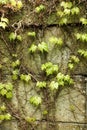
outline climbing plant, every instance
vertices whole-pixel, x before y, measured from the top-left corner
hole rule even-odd
[[[34,84],[33,90],[37,93],[36,95],[32,95],[28,100],[29,105],[31,105],[35,110],[41,108],[41,105],[46,104],[46,109],[45,107],[42,113],[42,119],[47,118],[48,120],[49,110],[48,105],[51,101],[51,98],[47,99],[51,94],[52,99],[56,100],[55,99],[56,95],[58,95],[61,91],[62,90],[68,87],[70,87],[74,85],[74,80],[72,77],[72,73],[75,69],[75,67],[79,65],[83,57],[86,61],[87,59],[87,49],[82,48],[77,48],[77,52],[72,54],[69,58],[67,65],[68,70],[67,73],[63,73],[60,68],[59,64],[55,63],[52,62],[47,59],[47,54],[49,54],[50,50],[49,46],[53,46],[55,48],[62,50],[66,45],[64,38],[55,36],[50,37],[47,41],[47,42],[43,39],[38,39],[38,34],[34,27],[34,30],[30,29],[26,34],[26,40],[27,38],[29,43],[28,47],[25,46],[23,42],[24,38],[22,33],[21,32],[22,29],[24,29],[24,18],[23,21],[18,21],[18,23],[11,23],[11,20],[9,19],[10,15],[16,14],[18,13],[20,14],[23,8],[26,3],[25,1],[19,0],[4,0],[2,1],[0,0],[0,25],[1,35],[2,37],[2,32],[9,31],[7,36],[5,38],[1,37],[6,46],[10,56],[9,66],[10,80],[9,82],[5,81],[2,79],[0,82],[0,95],[2,99],[2,101],[6,100],[5,105],[0,106],[0,123],[1,123],[5,120],[10,120],[13,118],[11,114],[13,113],[15,118],[17,118],[20,122],[20,124],[24,122],[26,127],[27,122],[30,127],[32,125],[31,124],[35,123],[36,119],[35,117],[24,117],[20,116],[20,111],[18,117],[19,115],[18,119],[15,113],[14,114],[14,109],[10,108],[7,104],[7,102],[9,103],[13,97],[13,93],[14,89],[18,90],[17,89],[16,83],[21,82],[25,85],[29,87],[30,87],[30,83],[33,82]],[[82,16],[82,11],[84,12],[83,6],[83,2],[81,1],[78,2],[74,0],[73,2],[69,1],[68,2],[64,1],[60,2],[56,0],[53,1],[55,2],[49,5],[47,0],[46,2],[42,1],[38,1],[32,2],[34,1],[30,0],[26,2],[32,5],[33,11],[31,11],[31,15],[35,17],[38,22],[39,23],[35,22],[29,25],[30,26],[35,25],[36,29],[39,27],[44,31],[45,26],[50,26],[47,22],[45,18],[48,13],[50,15],[54,13],[55,17],[56,17],[56,21],[54,26],[58,25],[58,27],[62,28],[68,26],[70,23],[72,27],[74,24],[78,24],[82,26],[86,27],[87,23],[87,20],[85,15]],[[16,54],[18,47],[24,45],[26,49],[26,52],[29,57],[34,60],[33,57],[38,55],[43,59],[44,57],[45,61],[41,65],[39,69],[40,69],[40,78],[36,78],[34,74],[30,71],[34,68],[31,67],[27,69],[22,60],[24,60],[24,56],[22,54],[21,56]],[[75,31],[77,32],[73,32],[73,36],[77,43],[84,45],[87,41],[87,33],[78,31],[80,32]],[[0,71],[3,75],[4,68],[4,64],[0,62]],[[21,124],[21,129],[25,130],[26,128],[27,127],[23,128]],[[6,111],[8,106],[8,112]],[[71,109],[74,110],[73,106]],[[20,51],[23,51],[24,47],[23,49]],[[10,111],[11,109],[11,113],[10,115]],[[1,49],[0,52],[2,52]],[[54,6],[51,5],[53,4]]]

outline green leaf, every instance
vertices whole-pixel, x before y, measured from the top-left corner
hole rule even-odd
[[[6,93],[6,98],[11,99],[13,95],[11,91],[10,91]]]
[[[1,26],[4,30],[7,26],[7,24],[5,22],[0,22],[0,28]]]
[[[16,40],[22,41],[22,37],[19,35],[18,34],[16,38],[18,39]]]
[[[21,74],[20,78],[21,80],[26,82],[27,84],[31,79],[31,78],[30,74],[27,75]]]
[[[8,112],[5,116],[4,114],[5,118],[5,120],[11,120],[11,116]]]
[[[87,19],[82,17],[81,16],[80,21],[83,25],[87,25]]]
[[[37,36],[36,35],[36,33],[34,32],[28,32],[28,36],[33,37]]]
[[[43,42],[40,44],[38,44],[38,50],[39,50],[43,53],[44,52],[48,52],[48,47],[47,43]]]
[[[18,75],[19,73],[19,69],[16,69],[12,71],[13,76],[14,75]]]
[[[61,6],[64,8],[71,8],[72,6],[72,2],[68,2],[62,1],[60,5]]]
[[[70,9],[65,9],[64,12],[65,15],[70,15],[71,12]]]
[[[26,119],[27,122],[32,123],[36,121],[36,118],[32,118],[28,117]]]
[[[25,75],[25,82],[27,82],[27,83],[31,80],[31,76],[28,74],[29,75]]]
[[[49,39],[50,43],[52,43],[57,45],[61,45],[60,46],[64,43],[63,42],[62,38],[52,37]]]
[[[0,4],[7,4],[8,2],[8,0],[0,0]]]
[[[16,33],[12,32],[13,33],[10,33],[9,37],[10,41],[14,41],[16,38]]]
[[[5,117],[4,115],[0,115],[0,121],[2,121],[6,118]]]
[[[41,69],[42,70],[46,70],[48,68],[52,67],[52,63],[50,62],[46,62],[48,63],[42,64]]]
[[[4,88],[5,85],[1,83],[0,84],[0,90]]]
[[[79,48],[78,53],[85,58],[87,58],[87,50],[81,49],[80,50]]]
[[[7,90],[3,88],[0,92],[0,93],[2,96],[6,95],[7,91]]]
[[[62,25],[67,24],[68,20],[67,18],[61,18],[59,22],[59,25]]]
[[[58,72],[58,66],[56,65],[54,65],[50,62],[46,62],[48,63],[42,64],[41,69],[42,70],[44,70],[45,71],[47,76],[51,75],[57,72]]]
[[[27,50],[31,53],[33,53],[37,50],[37,46],[33,44],[32,44],[30,48]]]
[[[41,97],[37,96],[34,96],[30,98],[30,103],[34,105],[35,106],[37,106],[41,104],[42,102],[42,101]]]
[[[17,3],[17,9],[19,9],[20,10],[23,6],[23,4],[21,0],[18,0]]]
[[[56,90],[57,90],[59,86],[58,83],[59,82],[52,81],[49,86],[51,91]]]
[[[73,7],[71,10],[71,14],[74,15],[76,14],[77,15],[80,13],[80,9],[77,7]]]
[[[44,81],[42,82],[38,81],[36,85],[37,87],[42,88],[46,88],[46,82]]]
[[[5,86],[6,90],[8,90],[12,91],[13,87],[14,86],[10,83],[7,83]]]
[[[74,67],[73,63],[68,63],[68,67],[71,71]]]
[[[8,18],[1,17],[1,22],[5,22],[7,25],[9,22]]]
[[[71,61],[75,63],[79,63],[79,61],[80,61],[78,57],[74,55],[71,56]]]
[[[35,8],[35,12],[38,13],[39,13],[44,10],[45,10],[45,6],[41,4],[41,5]]]
[[[13,80],[17,80],[18,79],[18,75],[14,74],[13,73],[12,78]]]
[[[17,59],[16,61],[12,62],[12,67],[14,68],[20,65],[20,60]]]
[[[0,108],[0,109],[2,112],[6,111],[6,106],[3,104]]]

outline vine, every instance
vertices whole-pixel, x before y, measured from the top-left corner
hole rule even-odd
[[[27,93],[26,96],[26,103],[28,99],[28,101],[35,110],[37,109],[41,109],[41,105],[45,104],[45,108],[43,108],[41,120],[46,119],[46,120],[50,120],[50,105],[55,107],[55,105],[54,101],[56,97],[58,97],[60,92],[65,88],[69,87],[74,86],[74,80],[72,77],[72,69],[73,71],[76,65],[77,67],[80,63],[82,58],[85,58],[87,61],[87,49],[81,48],[77,48],[77,52],[72,54],[69,58],[67,65],[67,67],[69,70],[66,74],[62,72],[60,66],[56,62],[56,64],[46,59],[47,61],[42,63],[39,69],[40,69],[40,74],[39,72],[40,78],[39,76],[35,77],[36,75],[33,74],[31,70],[27,70],[27,68],[23,63],[23,57],[19,58],[20,55],[18,56],[15,51],[17,49],[16,47],[22,46],[23,40],[24,40],[20,32],[20,28],[22,28],[23,30],[22,22],[20,27],[18,26],[14,28],[10,23],[9,15],[6,14],[11,10],[14,13],[20,12],[20,11],[23,7],[23,2],[20,0],[2,0],[4,1],[0,1],[0,14],[1,12],[0,27],[1,31],[7,31],[5,30],[9,28],[9,35],[7,38],[7,42],[5,42],[8,48],[13,46],[13,48],[10,53],[11,54],[10,71],[9,70],[11,77],[11,82],[0,82],[0,95],[2,99],[4,99],[9,102],[13,97],[13,90],[15,90],[14,85],[19,82],[18,81],[23,83],[25,85],[24,88],[26,91],[26,86],[30,87],[30,83],[33,82],[34,84],[33,90],[35,90],[37,95],[33,95],[27,99]],[[51,14],[55,14],[57,18],[57,24],[60,28],[66,26],[68,26],[68,24],[74,24],[75,17],[77,17],[76,21],[85,27],[87,24],[87,20],[85,17],[81,16],[81,11],[82,7],[80,7],[80,1],[77,5],[75,1],[71,2],[71,1],[67,2],[63,1],[57,4],[55,4],[59,1],[55,0],[54,0],[53,7],[52,6],[50,2],[50,5],[49,5],[42,1],[37,1],[34,3],[30,0],[28,1],[34,9],[31,14],[38,18],[42,19],[42,23],[38,20],[39,25],[43,26],[47,21],[44,22],[43,19],[48,12],[51,16]],[[28,31],[26,35],[27,39],[29,39],[30,44],[26,48],[26,52],[31,59],[39,54],[42,58],[47,56],[48,55],[50,50],[48,46],[54,45],[52,46],[61,50],[65,47],[65,43],[64,38],[55,36],[51,36],[47,41],[47,42],[44,40],[38,40],[38,36],[39,37],[35,29],[32,31]],[[19,120],[21,125],[24,121],[24,125],[31,126],[34,130],[33,125],[36,127],[38,123],[35,126],[35,122],[37,121],[36,117],[32,116],[28,117],[24,116],[26,115],[20,116],[20,109],[18,112],[18,118],[14,113],[15,118]],[[14,109],[11,108],[7,106],[8,107],[8,111],[11,109],[11,115],[10,113],[6,111],[7,109],[5,105],[1,105],[3,106],[0,106],[0,123],[1,123],[5,120],[11,120],[13,117],[12,113],[13,113]],[[85,44],[87,41],[87,36],[86,32],[74,32],[74,37],[77,43],[78,42],[82,42],[79,44]],[[0,72],[3,73],[4,64],[0,63]],[[75,107],[71,104],[70,109],[73,113],[75,111]],[[24,130],[24,126],[20,129]],[[48,9],[49,6],[51,6],[51,9]],[[36,23],[35,24],[36,27],[38,24]],[[15,22],[13,25],[16,26]],[[20,53],[22,53],[22,49]],[[55,116],[54,119],[55,121]]]

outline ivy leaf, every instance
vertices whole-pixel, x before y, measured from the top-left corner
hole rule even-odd
[[[0,28],[1,26],[4,30],[7,26],[7,24],[5,22],[0,22]]]
[[[28,83],[31,79],[31,78],[30,74],[27,75],[21,74],[20,78],[23,82],[24,81]]]
[[[37,96],[34,96],[30,98],[30,103],[34,105],[35,106],[37,106],[41,104],[42,102],[42,101],[41,97]]]
[[[46,70],[48,68],[52,67],[52,63],[50,62],[46,62],[48,63],[42,64],[41,69],[42,70]]]
[[[12,67],[14,68],[20,65],[20,60],[18,58],[16,61],[12,62]]]
[[[65,8],[71,8],[72,6],[72,2],[68,2],[62,1],[64,2],[61,2],[60,6],[64,7]]]
[[[16,40],[22,41],[22,37],[19,35],[18,34],[16,38],[18,39]]]
[[[14,75],[18,75],[19,73],[19,69],[16,69],[12,71],[13,76]]]
[[[38,13],[39,13],[44,10],[45,10],[45,6],[41,4],[41,5],[35,8],[35,12]]]
[[[44,50],[46,52],[48,52],[48,48],[47,43],[43,42],[40,44],[38,44],[38,48],[43,54]]]
[[[6,98],[11,99],[13,95],[11,91],[10,91],[6,93]]]
[[[87,19],[82,17],[81,16],[80,21],[83,25],[87,25]]]
[[[68,20],[67,18],[61,18],[59,22],[59,25],[62,25],[67,24]]]
[[[14,74],[13,73],[12,78],[13,80],[17,80],[18,79],[18,75]]]
[[[10,33],[9,37],[10,41],[14,41],[16,39],[16,35],[13,31],[12,33]]]
[[[6,90],[12,91],[13,87],[14,86],[10,83],[7,83],[5,86]]]
[[[71,13],[70,9],[65,9],[64,12],[65,15],[70,15],[70,11]]]
[[[22,1],[18,0],[17,3],[17,9],[19,9],[20,10],[23,6]]]
[[[1,17],[1,22],[5,22],[7,25],[9,22],[9,20],[7,18]]]
[[[0,83],[0,90],[4,88],[4,84]]]
[[[54,44],[59,45],[61,46],[63,43],[63,42],[62,38],[52,37],[49,39],[50,42]]]
[[[57,90],[59,86],[58,83],[59,82],[52,81],[49,86],[51,91],[56,90]]]
[[[0,108],[0,110],[4,112],[5,110],[6,112],[6,106],[3,104]]]
[[[11,116],[8,112],[5,116],[4,114],[5,118],[5,120],[11,120]]]
[[[0,115],[0,121],[2,121],[6,118],[5,117],[4,115]]]
[[[28,36],[33,37],[37,36],[36,35],[36,33],[34,32],[28,32]]]
[[[32,118],[28,117],[26,119],[27,122],[32,123],[36,121],[36,118]]]
[[[0,92],[0,93],[2,96],[6,95],[7,91],[7,90],[3,88]]]
[[[80,10],[78,7],[74,7],[71,9],[71,13],[72,15],[79,14]]]
[[[8,0],[0,0],[0,4],[7,4],[8,2]]]
[[[10,0],[11,6],[16,7],[17,2],[15,1],[17,0]]]
[[[69,63],[68,66],[71,71],[74,67],[75,66],[71,63]]]
[[[27,83],[31,80],[31,76],[28,74],[29,75],[25,75],[25,80]]]
[[[42,82],[38,81],[36,85],[37,87],[42,88],[46,88],[46,82],[44,81]]]
[[[30,48],[27,50],[31,53],[34,53],[36,51],[37,47],[36,45],[32,44]]]

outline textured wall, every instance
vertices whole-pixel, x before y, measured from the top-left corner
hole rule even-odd
[[[0,81],[3,82],[7,82],[9,81],[13,83],[13,98],[10,100],[0,97],[0,100],[2,104],[5,100],[5,102],[7,106],[7,110],[12,116],[12,120],[3,122],[0,125],[0,130],[51,130],[49,129],[56,130],[86,130],[87,128],[86,109],[86,102],[87,98],[85,93],[86,87],[87,65],[87,60],[81,59],[81,61],[75,68],[73,72],[72,70],[72,77],[74,80],[74,85],[67,86],[59,90],[58,91],[54,97],[54,93],[50,93],[49,89],[43,89],[43,91],[40,90],[36,88],[36,81],[41,81],[46,79],[44,75],[41,70],[41,66],[42,64],[47,62],[51,62],[59,66],[59,71],[65,74],[69,73],[69,71],[67,67],[68,61],[71,55],[73,54],[77,55],[77,52],[78,48],[87,48],[87,44],[82,44],[78,42],[75,38],[74,33],[80,31],[80,29],[87,31],[85,30],[87,29],[74,25],[71,26],[71,24],[60,27],[52,21],[50,25],[46,24],[46,28],[44,25],[37,25],[37,22],[33,21],[29,21],[33,19],[30,17],[29,13],[30,7],[28,8],[29,5],[26,4],[25,8],[22,12],[17,15],[14,16],[15,20],[11,19],[11,21],[13,25],[14,21],[18,22],[18,19],[21,24],[20,30],[19,32],[22,37],[23,37],[23,41],[20,43],[9,43],[8,37],[10,32],[7,32],[10,30],[4,31],[2,32],[0,42],[0,51],[1,49],[0,58],[0,62],[3,66],[3,67],[0,73]],[[24,73],[30,73],[32,78],[32,80],[28,83],[22,82],[18,77],[17,81],[13,81],[11,77],[12,73],[11,63],[14,60],[11,55],[13,53],[14,55],[14,53],[18,55],[17,59],[20,59],[20,70],[19,74]],[[33,42],[36,46],[37,45],[42,42],[42,41],[47,43],[49,52],[47,53],[36,52],[33,54],[29,54],[28,49],[31,45]],[[30,97],[36,95],[40,95],[43,99],[42,105],[39,107],[35,107],[31,105],[29,101]],[[61,47],[51,44],[49,40],[51,36],[55,36],[58,38],[62,37],[63,41],[63,46]],[[33,39],[27,36],[28,31],[35,31],[36,35],[35,39]],[[24,119],[28,117],[34,118],[37,120],[33,123],[26,123]],[[44,116],[43,114],[44,110],[48,110],[48,114]],[[6,41],[4,40],[4,36],[7,36]],[[50,83],[50,79],[47,79],[48,84]],[[34,18],[33,18],[34,21],[36,19]]]

